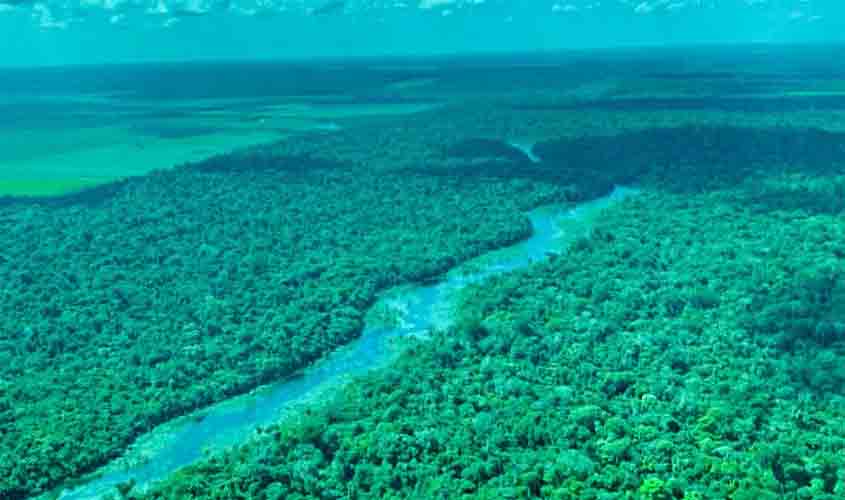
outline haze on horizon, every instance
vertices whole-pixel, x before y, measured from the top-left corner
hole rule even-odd
[[[833,43],[845,41],[845,2],[833,0],[339,0],[0,0],[0,66],[26,66],[191,60],[303,58],[325,56],[408,55],[473,52],[504,52],[656,45],[764,43]]]

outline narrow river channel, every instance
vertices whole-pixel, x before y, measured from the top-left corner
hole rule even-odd
[[[510,272],[564,251],[569,241],[589,231],[602,209],[635,193],[635,189],[618,187],[606,197],[573,206],[544,206],[527,213],[533,227],[533,235],[519,243],[475,258],[449,272],[442,281],[433,284],[404,286],[385,292],[373,307],[375,311],[387,312],[392,321],[368,321],[359,339],[331,353],[302,372],[288,379],[164,424],[138,439],[123,457],[106,466],[75,487],[68,487],[40,498],[58,498],[63,500],[94,499],[114,492],[117,484],[132,480],[139,489],[166,477],[177,469],[203,458],[206,454],[244,441],[259,427],[269,425],[353,377],[388,363],[396,355],[395,340],[413,335],[424,336],[432,330],[449,326],[455,293],[468,285],[498,274]]]

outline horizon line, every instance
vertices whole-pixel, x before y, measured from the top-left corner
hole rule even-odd
[[[657,49],[663,51],[743,47],[788,48],[792,47],[805,48],[838,47],[845,46],[845,40],[832,40],[830,41],[813,41],[779,42],[761,41],[700,42],[677,44],[643,43],[585,47],[564,47],[549,49],[525,50],[498,50],[448,51],[424,53],[411,53],[355,54],[351,55],[329,54],[306,56],[224,58],[213,57],[190,59],[145,59],[87,63],[79,62],[63,64],[7,65],[0,62],[0,71],[19,70],[79,69],[128,66],[154,66],[208,64],[234,64],[238,63],[269,64],[336,63],[361,63],[390,60],[399,61],[430,60],[441,61],[445,60],[482,57],[545,56],[594,53],[607,53]]]

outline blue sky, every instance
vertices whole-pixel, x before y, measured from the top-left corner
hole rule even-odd
[[[296,57],[527,50],[661,44],[768,42],[776,43],[845,41],[845,1],[839,0],[349,0],[345,2],[289,0],[0,0],[0,66],[42,65],[204,59],[283,58]]]

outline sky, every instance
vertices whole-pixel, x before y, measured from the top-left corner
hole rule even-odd
[[[0,0],[0,66],[27,66],[222,59],[278,59],[341,56],[392,55],[526,51],[602,47],[728,43],[820,43],[845,41],[845,0],[317,0]]]

